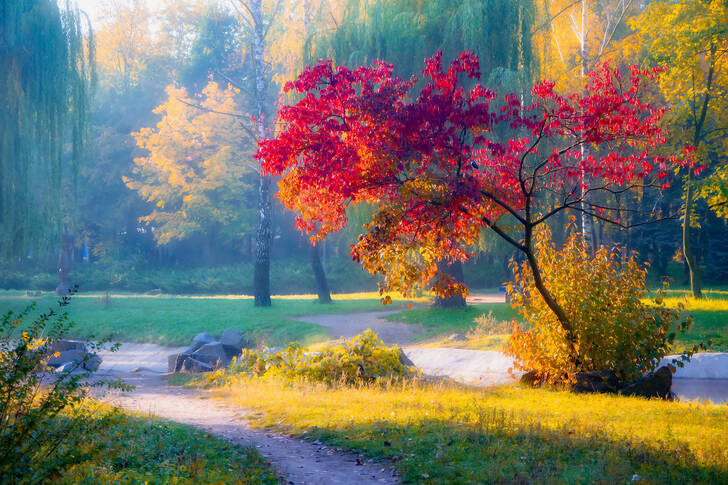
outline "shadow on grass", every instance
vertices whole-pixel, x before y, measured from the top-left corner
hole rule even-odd
[[[611,483],[626,483],[630,482],[670,484],[701,483],[728,483],[728,463],[722,458],[724,446],[717,443],[703,462],[699,462],[694,451],[677,437],[664,441],[626,441],[613,438],[607,430],[594,423],[594,427],[575,429],[566,424],[556,429],[542,427],[539,422],[492,408],[476,410],[474,423],[454,423],[437,419],[426,419],[407,425],[395,425],[390,422],[378,421],[341,427],[337,429],[313,428],[305,436],[393,462],[400,472],[404,483]]]

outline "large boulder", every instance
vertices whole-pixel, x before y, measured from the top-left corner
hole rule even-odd
[[[214,367],[204,362],[202,362],[192,357],[187,357],[184,361],[181,368],[181,372],[190,373],[197,373],[208,372],[213,371]]]
[[[206,332],[203,332],[196,335],[192,340],[191,344],[183,353],[187,354],[191,354],[193,353],[206,344],[215,343],[216,339]]]
[[[577,373],[575,377],[575,381],[571,387],[574,392],[596,393],[616,393],[619,388],[619,379],[613,371],[590,371]]]
[[[88,352],[85,342],[70,340],[56,340],[48,349],[46,356],[44,360],[48,366],[69,368],[76,364],[81,364],[77,367],[92,371],[97,370],[102,360],[97,354]],[[64,364],[72,364],[67,366]]]
[[[544,381],[541,375],[535,370],[530,371],[525,373],[521,376],[519,380],[519,384],[526,387],[540,387]]]
[[[619,391],[620,394],[628,396],[657,397],[665,399],[670,398],[671,394],[672,376],[672,372],[667,366],[663,366],[653,373],[648,374],[622,387]]]
[[[219,341],[222,345],[229,356],[236,356],[242,354],[242,349],[251,347],[250,342],[245,338],[244,334],[240,330],[232,329],[227,329],[223,331]]]
[[[192,353],[191,357],[201,362],[203,362],[215,368],[225,367],[229,365],[231,361],[231,357],[229,357],[222,343],[218,342],[215,342],[204,345],[194,352]]]
[[[172,373],[176,373],[181,371],[183,365],[186,359],[190,357],[191,354],[182,352],[184,353],[173,354],[168,356],[168,372]]]

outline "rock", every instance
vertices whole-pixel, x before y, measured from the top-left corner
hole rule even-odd
[[[217,342],[216,339],[209,334],[205,332],[198,334],[194,337],[190,346],[182,353],[192,354],[204,345]]]
[[[86,345],[84,342],[73,340],[55,340],[49,349],[49,353],[61,352],[66,351],[72,350],[76,350],[80,352],[86,353]]]
[[[61,373],[65,373],[70,372],[77,371],[82,368],[78,362],[73,361],[69,361],[62,364],[55,368],[55,372],[60,374]]]
[[[542,383],[542,380],[537,371],[533,370],[523,374],[519,380],[519,384],[523,386],[532,387],[540,387]]]
[[[252,347],[249,341],[245,338],[243,333],[239,330],[231,329],[225,329],[222,334],[219,341],[223,346],[229,357],[240,355],[243,348],[248,348]]]
[[[400,363],[406,366],[416,367],[415,366],[415,365],[407,356],[401,348],[399,350],[399,357]]]
[[[168,372],[173,373],[180,372],[185,360],[190,357],[190,353],[186,353],[182,353],[169,355],[168,358]]]
[[[214,367],[204,362],[202,362],[192,357],[189,357],[184,360],[181,369],[182,372],[191,373],[197,373],[208,372],[213,371]]]
[[[231,358],[228,356],[222,343],[216,342],[204,345],[194,352],[190,357],[216,368],[225,367],[230,364]]]
[[[617,392],[619,385],[619,380],[613,371],[591,371],[587,372],[582,372],[575,374],[576,382],[571,385],[572,391],[590,393],[613,393]]]
[[[670,398],[672,381],[672,372],[667,366],[663,366],[653,373],[644,376],[622,387],[619,391],[620,394],[628,396],[640,396],[649,398],[656,397],[666,399]]]
[[[448,338],[449,341],[456,342],[461,342],[467,340],[467,339],[464,335],[457,333],[453,333],[455,334],[451,334]]]
[[[96,354],[87,354],[84,362],[83,363],[83,368],[89,371],[93,372],[97,371],[102,361],[102,358]]]
[[[85,351],[77,350],[66,350],[62,351],[52,351],[47,355],[46,362],[47,365],[53,367],[57,367],[70,362],[81,363],[86,353]]]

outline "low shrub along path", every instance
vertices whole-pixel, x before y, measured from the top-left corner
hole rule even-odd
[[[245,419],[245,410],[207,399],[207,391],[168,385],[166,378],[159,370],[166,360],[169,348],[147,345],[143,348],[131,345],[127,351],[124,346],[100,367],[99,376],[115,378],[120,377],[128,384],[135,386],[133,392],[108,394],[102,397],[105,401],[131,411],[150,414],[181,423],[191,425],[239,445],[254,447],[266,458],[289,484],[393,484],[399,481],[394,470],[386,465],[369,461],[363,457],[334,449],[318,443],[288,437],[280,434],[251,428]],[[156,356],[165,358],[155,366],[146,367],[136,372],[128,362],[124,363],[124,356],[128,355],[133,359],[143,355],[145,365],[151,364]]]

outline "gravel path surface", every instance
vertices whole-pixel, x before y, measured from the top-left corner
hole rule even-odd
[[[329,484],[334,485],[365,484],[394,484],[399,482],[396,471],[387,465],[370,461],[360,456],[339,451],[319,443],[293,438],[284,435],[252,428],[245,418],[245,410],[226,405],[209,399],[207,391],[168,386],[166,378],[159,370],[165,370],[167,356],[173,349],[147,344],[126,344],[116,354],[103,354],[104,362],[99,371],[98,376],[111,378],[122,377],[125,383],[135,385],[135,390],[128,393],[115,392],[104,396],[104,400],[128,410],[158,416],[162,418],[194,426],[239,445],[254,447],[264,456],[285,479],[287,484]],[[127,361],[127,356],[133,359],[142,357],[141,361]],[[139,363],[144,364],[141,370],[135,369]]]

